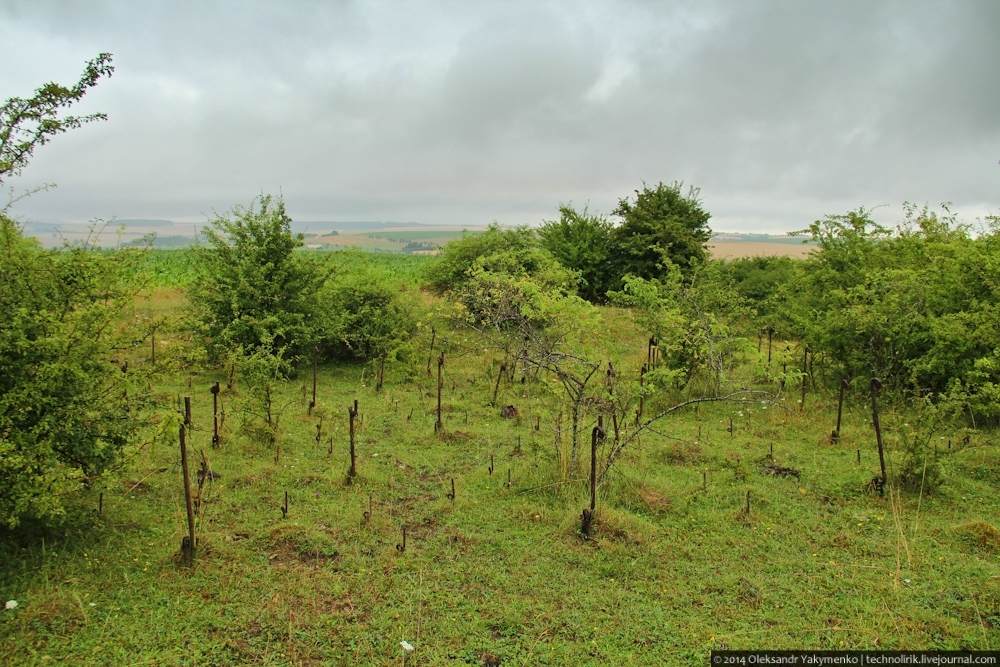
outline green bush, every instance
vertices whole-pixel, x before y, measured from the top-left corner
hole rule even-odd
[[[262,195],[254,200],[249,207],[236,206],[232,211],[216,216],[203,232],[209,245],[195,248],[197,274],[191,288],[191,301],[196,310],[196,322],[208,349],[218,358],[238,345],[249,351],[265,343],[287,357],[294,357],[317,339],[313,317],[318,304],[317,296],[324,277],[315,264],[293,251],[304,244],[300,235],[292,235],[290,217],[286,214],[283,199]]]
[[[122,325],[140,288],[142,249],[97,252],[85,245],[43,251],[34,239],[24,238],[17,224],[0,214],[0,326],[0,476],[0,524],[16,526],[24,515],[46,519],[63,513],[67,494],[80,488],[114,464],[133,439],[139,410],[138,387],[146,383],[145,371],[138,365],[127,366],[128,353],[150,332],[135,332]]]
[[[612,223],[602,216],[589,213],[586,207],[581,213],[566,205],[560,207],[560,221],[546,221],[538,231],[541,244],[548,251],[565,267],[575,272],[580,277],[579,295],[591,302],[602,303],[607,300],[607,291],[620,287],[620,279],[611,260],[611,245]]]
[[[442,294],[455,289],[466,283],[475,272],[480,270],[516,278],[528,276],[541,286],[569,293],[575,290],[577,279],[575,274],[561,265],[550,252],[541,246],[534,231],[526,227],[505,229],[493,222],[486,231],[476,234],[463,234],[462,238],[451,241],[444,246],[436,261],[425,269],[424,278],[429,287],[437,293]]]
[[[618,276],[632,275],[648,279],[660,278],[666,274],[664,258],[678,267],[683,275],[690,276],[694,269],[706,260],[706,245],[711,237],[711,229],[707,226],[711,215],[703,208],[698,189],[691,187],[686,195],[681,192],[682,184],[678,182],[667,184],[661,182],[652,188],[644,184],[642,190],[635,190],[635,200],[621,199],[613,215],[622,218],[622,224],[612,231],[612,254]]]
[[[365,255],[357,251],[336,252],[334,275],[324,287],[321,299],[323,311],[321,328],[324,354],[338,358],[373,359],[386,355],[398,356],[409,341],[417,325],[410,308],[402,300],[400,285],[389,277],[384,270],[372,266]]]

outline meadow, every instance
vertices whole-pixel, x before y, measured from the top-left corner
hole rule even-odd
[[[767,344],[740,355],[736,374],[767,397],[693,403],[651,423],[625,451],[597,491],[597,513],[588,537],[581,532],[581,512],[589,503],[588,475],[565,476],[569,438],[566,405],[536,377],[499,373],[500,360],[474,332],[448,317],[444,301],[417,286],[422,257],[368,254],[393,281],[420,323],[410,355],[387,363],[382,390],[376,390],[377,363],[322,362],[316,376],[316,405],[310,408],[313,377],[308,359],[277,390],[278,442],[266,445],[247,428],[252,397],[225,365],[208,364],[185,325],[190,256],[176,251],[150,253],[153,281],[136,303],[140,313],[169,322],[152,347],[133,352],[131,366],[157,365],[160,380],[148,388],[150,422],[121,466],[92,483],[60,521],[5,528],[0,541],[0,597],[18,604],[0,614],[0,658],[5,664],[258,665],[672,665],[703,664],[712,648],[995,649],[1000,645],[1000,536],[992,525],[1000,513],[1000,452],[993,430],[958,426],[932,431],[906,403],[883,402],[881,419],[890,471],[899,465],[908,440],[931,437],[944,482],[932,492],[870,488],[879,469],[869,393],[853,390],[846,398],[840,438],[832,442],[838,396],[807,376],[804,405],[797,385],[783,388],[767,378]],[[649,354],[647,335],[625,309],[601,306],[603,356],[622,376],[637,377]],[[176,425],[184,396],[193,408],[187,443],[197,508],[195,563],[186,567],[180,547],[188,528]],[[684,400],[710,395],[691,385],[645,398],[641,422]],[[581,417],[587,450],[602,407],[592,401]],[[356,401],[356,476],[350,477],[350,410]],[[219,383],[220,444],[212,446],[214,383]],[[786,361],[802,358],[796,341],[774,341]],[[611,429],[597,456],[602,462],[612,444]],[[443,427],[436,428],[439,386]]]

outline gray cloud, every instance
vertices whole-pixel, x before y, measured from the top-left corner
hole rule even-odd
[[[535,223],[554,216],[557,203],[570,201],[606,211],[643,182],[682,180],[700,187],[716,229],[779,232],[804,226],[817,217],[865,205],[890,204],[880,215],[897,218],[901,201],[950,201],[969,218],[1000,210],[1000,39],[1000,5],[994,2],[438,3],[137,3],[12,2],[0,6],[0,56],[6,64],[0,97],[25,96],[44,81],[74,82],[84,61],[100,51],[113,51],[118,71],[89,95],[80,110],[107,110],[110,121],[72,132],[40,150],[17,186],[56,181],[59,189],[21,202],[15,212],[38,220],[82,220],[97,216],[203,219],[203,215],[281,188],[292,214],[299,219],[411,220],[446,224]]]

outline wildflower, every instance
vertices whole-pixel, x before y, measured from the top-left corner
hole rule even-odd
[[[401,648],[405,651],[410,652],[414,650],[414,646],[404,640],[400,642],[400,644]]]
[[[10,610],[14,609],[18,606],[18,602],[15,600],[8,600],[6,603],[5,608],[6,610]]]

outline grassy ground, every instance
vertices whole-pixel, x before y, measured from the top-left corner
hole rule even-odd
[[[444,375],[444,431],[435,434],[436,378],[427,375],[423,358],[389,368],[384,392],[374,392],[371,366],[342,365],[320,368],[318,406],[308,415],[310,379],[304,374],[283,389],[280,462],[271,448],[246,437],[239,411],[251,399],[238,386],[226,391],[226,371],[186,367],[187,344],[180,333],[168,337],[157,358],[172,369],[155,392],[161,420],[180,395],[192,396],[192,475],[203,451],[220,478],[205,484],[200,510],[198,563],[188,570],[178,556],[186,521],[175,430],[151,431],[124,469],[97,484],[60,528],[29,525],[0,536],[0,598],[18,600],[18,608],[0,612],[0,658],[5,664],[260,665],[525,665],[700,664],[713,648],[993,648],[1000,646],[1000,541],[991,526],[1000,512],[1000,452],[991,433],[942,433],[940,453],[947,480],[935,494],[867,494],[865,485],[879,469],[863,397],[848,406],[841,442],[830,445],[835,397],[812,392],[801,414],[793,397],[781,399],[790,407],[703,404],[665,420],[628,453],[600,493],[594,536],[584,541],[577,530],[588,492],[583,484],[563,482],[556,463],[557,406],[532,384],[504,383],[498,405],[516,405],[520,416],[505,420],[490,402],[495,365],[471,337],[439,326],[450,343]],[[646,352],[640,332],[623,326],[608,354],[619,369],[637,368]],[[348,481],[347,408],[359,400],[358,477]],[[220,380],[226,417],[221,448],[212,448],[211,384]],[[891,465],[898,465],[908,417],[886,410]],[[175,317],[184,310],[180,291],[160,289],[146,307]],[[759,474],[774,462],[801,471],[798,478]]]

